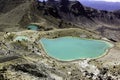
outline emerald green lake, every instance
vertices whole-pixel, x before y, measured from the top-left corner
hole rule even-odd
[[[62,37],[60,38],[52,39],[48,39],[44,38],[40,39],[40,43],[41,42],[44,49],[49,56],[59,60],[67,61],[72,60],[87,58],[94,58],[99,57],[106,53],[107,50],[113,46],[109,43],[101,40],[94,40],[86,39],[71,37]]]
[[[29,30],[38,30],[38,26],[32,25],[31,25],[27,27]]]

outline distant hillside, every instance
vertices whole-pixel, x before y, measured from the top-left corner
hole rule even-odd
[[[112,2],[98,1],[91,1],[79,0],[83,5],[94,8],[101,10],[106,10],[111,11],[120,9],[120,2]]]
[[[77,1],[71,1],[65,4],[64,3],[60,4],[62,3],[56,1],[51,3],[52,2],[45,2],[47,3],[40,2],[36,0],[21,0],[17,1],[11,0],[1,0],[0,3],[0,8],[4,7],[0,12],[0,31],[14,31],[27,30],[26,26],[30,25],[31,24],[36,24],[40,26],[42,28],[58,28],[62,29],[67,28],[81,28],[96,32],[103,36],[104,37],[106,37],[115,41],[120,41],[120,14],[119,10],[114,12],[111,12],[103,10],[99,10],[92,8],[84,6],[79,2]],[[8,9],[9,7],[9,11]]]

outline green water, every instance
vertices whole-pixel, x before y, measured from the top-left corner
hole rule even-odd
[[[81,39],[81,38],[65,37],[61,37],[63,38],[49,39],[43,38],[39,41],[41,42],[44,49],[48,55],[52,57],[57,59],[66,61],[79,59],[86,58],[95,58],[100,56],[104,54],[105,54],[106,50],[112,47],[108,42],[97,40]]]
[[[29,40],[29,38],[25,36],[17,36],[14,40],[14,41],[18,41],[19,40],[20,41],[25,40]]]
[[[38,26],[32,25],[31,25],[27,27],[29,30],[38,30]]]

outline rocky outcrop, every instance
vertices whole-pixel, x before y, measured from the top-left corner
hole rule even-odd
[[[39,71],[41,70],[37,69],[37,66],[32,64],[20,64],[22,65],[18,65],[14,66],[13,64],[12,68],[16,71],[22,71],[22,72],[30,74],[34,76],[43,78],[47,78],[47,73],[43,73],[43,71]]]
[[[101,35],[108,38],[110,40],[114,42],[116,42],[120,40],[120,34],[119,36],[120,32],[120,28],[112,28],[104,26],[101,27],[97,29],[98,33],[99,31]]]

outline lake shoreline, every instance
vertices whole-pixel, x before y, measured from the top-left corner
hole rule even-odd
[[[54,57],[51,57],[48,53],[47,50],[45,49],[44,45],[40,39],[40,43],[42,45],[42,48],[44,52],[46,53],[46,55],[51,58],[61,62],[73,62],[73,61],[84,60],[84,59],[97,59],[100,58],[108,54],[111,48],[113,48],[113,44],[110,43],[109,42],[103,41],[103,42],[105,42],[110,45],[110,48],[106,50],[105,52],[103,53],[103,55],[100,55],[101,56],[95,57],[95,58],[80,58],[80,59],[61,60]],[[66,37],[79,38],[79,37],[66,36]],[[95,40],[95,41],[102,41],[102,40]],[[85,38],[80,38],[84,40]],[[93,40],[93,39],[88,39],[88,40]],[[50,39],[50,40],[54,40],[54,39]],[[61,38],[61,37],[60,37]],[[64,37],[63,38],[64,38]],[[56,38],[55,38],[56,39]],[[111,46],[112,45],[112,46]]]

